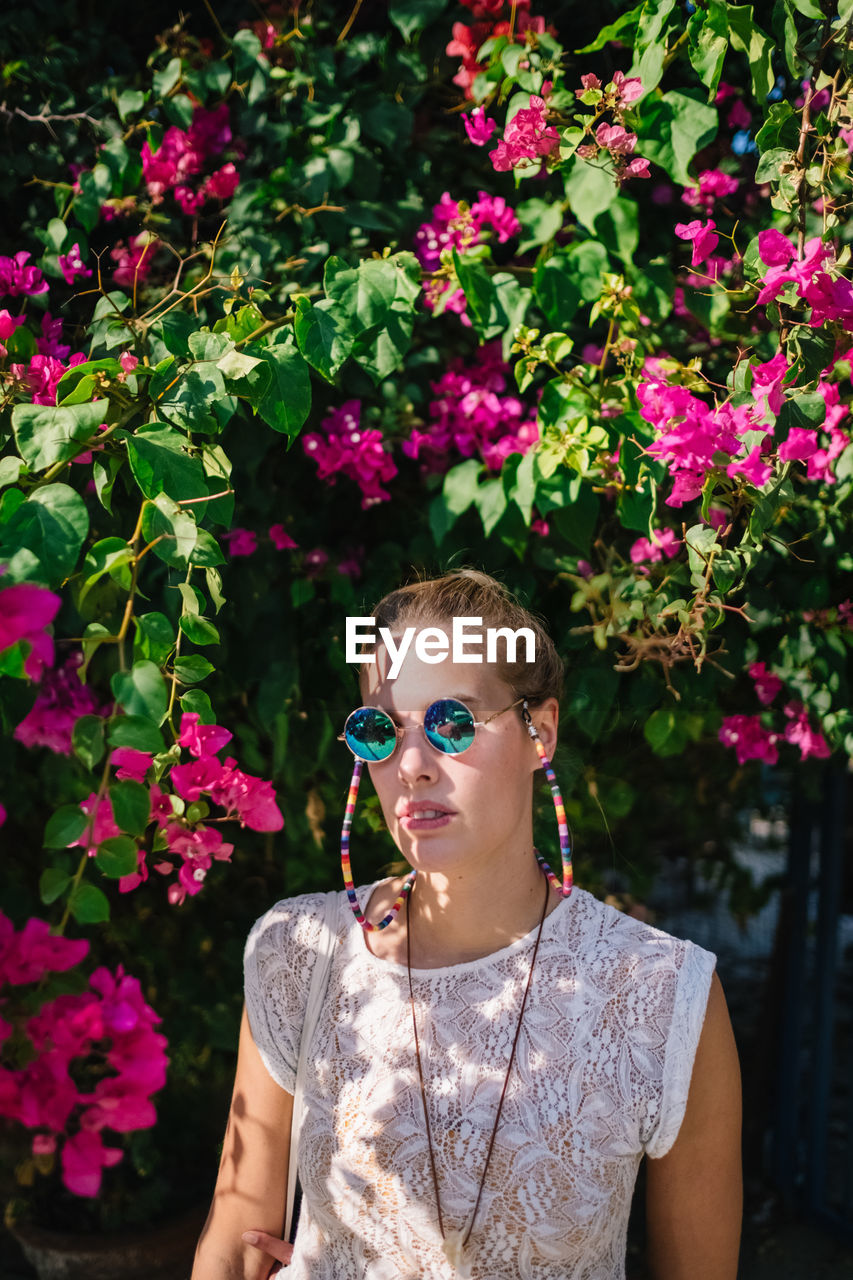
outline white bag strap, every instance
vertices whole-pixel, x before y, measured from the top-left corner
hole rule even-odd
[[[297,1153],[304,1112],[303,1101],[306,1072],[311,1050],[311,1044],[326,994],[337,935],[338,909],[338,893],[333,891],[325,895],[325,912],[318,941],[318,949],[311,980],[301,1036],[294,1096],[291,1131],[284,1240],[289,1240],[292,1226],[297,1169]]]

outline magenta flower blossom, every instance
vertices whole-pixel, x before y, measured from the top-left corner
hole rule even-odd
[[[88,953],[90,943],[84,939],[71,939],[52,934],[48,922],[32,917],[18,934],[10,921],[0,910],[0,987],[20,985],[39,981],[45,972],[63,972],[78,965]]]
[[[463,114],[462,119],[468,139],[474,145],[481,147],[488,143],[497,126],[496,121],[486,118],[484,107],[477,107],[472,110],[471,115]]]
[[[490,469],[497,471],[511,452],[526,453],[539,439],[539,429],[535,417],[519,397],[505,394],[510,370],[500,354],[500,343],[491,342],[480,347],[475,354],[475,364],[467,367],[459,357],[452,362],[446,374],[430,385],[436,397],[429,406],[430,420],[425,430],[415,429],[401,447],[406,455],[419,460],[424,472],[443,472],[459,457],[480,456]]]
[[[756,695],[763,706],[767,706],[772,702],[783,687],[783,681],[774,673],[769,670],[764,662],[754,662],[747,668],[747,672],[754,682]]]
[[[222,749],[234,736],[222,726],[201,724],[198,713],[185,713],[181,715],[180,734],[177,740],[179,746],[186,748],[197,758],[215,753]]]
[[[224,542],[230,558],[247,557],[253,555],[258,549],[257,534],[253,531],[239,527],[236,527],[220,535],[220,541]]]
[[[41,319],[41,337],[37,338],[36,345],[38,354],[53,357],[61,362],[67,360],[71,352],[71,347],[61,342],[63,326],[61,318],[53,318],[48,311]]]
[[[97,848],[103,841],[119,836],[121,832],[114,819],[110,797],[106,793],[99,798],[97,793],[93,792],[78,806],[90,820],[80,837],[72,842],[72,846],[86,847],[87,856],[94,857],[97,852]]]
[[[153,755],[130,747],[120,747],[114,749],[110,756],[110,764],[116,768],[116,777],[120,780],[132,780],[142,783],[153,761]]]
[[[680,550],[682,543],[671,528],[660,528],[652,531],[651,540],[641,536],[632,545],[629,553],[632,563],[638,564],[649,561],[660,562],[665,558],[672,559]]]
[[[528,167],[537,160],[545,159],[557,151],[560,144],[560,137],[556,128],[546,125],[546,102],[538,95],[530,95],[530,107],[520,109],[506,125],[503,138],[490,154],[493,167],[497,171]]]
[[[723,745],[735,748],[738,763],[742,765],[753,759],[759,760],[765,763],[774,764],[778,761],[777,735],[765,729],[758,716],[736,715],[724,718],[718,736]]]
[[[637,135],[628,131],[621,125],[611,125],[601,122],[596,129],[596,141],[600,147],[609,151],[615,155],[624,155],[632,153],[636,145]]]
[[[147,279],[154,265],[154,258],[161,246],[161,242],[149,232],[143,232],[131,238],[127,247],[120,240],[110,251],[110,256],[117,264],[113,274],[114,283],[130,288],[142,283]]]
[[[620,69],[613,73],[612,81],[618,93],[618,107],[626,107],[640,98],[643,92],[642,81],[637,77],[626,77]]]
[[[153,153],[148,142],[142,146],[143,177],[153,202],[158,205],[170,190],[174,190],[175,198],[184,213],[190,216],[195,215],[208,198],[228,199],[234,194],[239,178],[234,165],[229,163],[217,170],[200,185],[193,181],[212,157],[220,155],[232,140],[228,104],[224,102],[211,111],[197,104],[189,130],[184,131],[176,126],[168,128],[157,151]]]
[[[464,252],[481,242],[491,228],[500,244],[520,232],[520,224],[514,212],[502,197],[494,197],[480,190],[477,200],[469,207],[451,197],[446,191],[432,210],[432,219],[419,227],[414,238],[414,251],[424,269],[431,272],[437,270],[441,264],[441,252],[449,247]]]
[[[119,355],[118,360],[124,375],[131,373],[137,366],[139,362],[139,358],[126,350]]]
[[[784,352],[781,350],[769,361],[752,366],[752,392],[757,406],[774,415],[778,415],[783,404],[782,383],[790,367],[787,362]]]
[[[716,201],[736,192],[739,184],[737,179],[717,169],[703,171],[699,176],[698,185],[685,188],[681,200],[690,207],[702,207],[707,214],[711,212]]]
[[[13,737],[28,749],[43,745],[55,753],[68,756],[72,754],[72,733],[74,725],[82,715],[102,715],[105,709],[90,687],[81,683],[78,672],[84,656],[79,652],[70,656],[64,664],[44,674],[35,703],[27,715],[14,730]]]
[[[0,341],[5,341],[13,335],[17,328],[25,322],[25,316],[12,316],[8,310],[4,309],[0,311]]]
[[[205,792],[210,792],[221,776],[223,769],[222,762],[214,755],[204,755],[183,765],[173,765],[170,775],[170,780],[176,794],[189,803],[197,802]]]
[[[53,621],[61,605],[61,597],[36,584],[24,583],[0,589],[0,652],[22,640],[31,647],[24,663],[24,670],[29,677],[35,679],[40,677],[44,668],[53,664],[54,647],[52,638],[44,631]]]
[[[822,734],[811,727],[805,708],[796,701],[785,705],[784,712],[789,721],[784,730],[784,740],[799,748],[801,761],[811,757],[818,758],[828,758],[831,753],[828,743]]]
[[[270,527],[268,531],[268,536],[277,550],[284,550],[297,549],[298,545],[286,531],[283,524],[279,523]]]
[[[0,256],[0,296],[36,296],[48,291],[48,284],[39,268],[33,265],[28,265],[31,253],[22,251],[11,257]]]
[[[86,267],[81,258],[79,243],[74,242],[68,254],[59,254],[58,259],[59,267],[67,284],[71,285],[79,277],[92,277],[92,270]]]
[[[778,451],[778,457],[782,462],[797,461],[808,461],[819,451],[817,430],[805,428],[791,428],[786,439],[779,444]]]
[[[741,476],[756,488],[761,488],[769,479],[773,472],[773,467],[761,457],[761,445],[756,445],[745,458],[739,458],[726,466],[726,473],[731,477]]]
[[[712,219],[708,219],[704,224],[698,219],[686,224],[679,223],[675,227],[675,233],[680,239],[692,241],[692,253],[691,266],[696,266],[703,262],[715,249],[720,240],[715,231],[716,224]]]
[[[760,260],[767,266],[787,266],[796,254],[795,248],[790,239],[775,229],[770,229],[759,232],[758,240]]]
[[[274,790],[271,783],[260,778],[246,774],[237,768],[234,759],[226,759],[220,777],[212,787],[210,793],[214,803],[221,805],[227,812],[236,814],[241,824],[257,831],[278,831],[284,826],[284,819],[276,802]]]
[[[353,399],[330,411],[322,421],[321,428],[324,433],[312,432],[303,436],[303,450],[318,465],[318,477],[335,485],[339,473],[345,475],[356,481],[362,493],[362,509],[390,498],[390,493],[381,486],[397,476],[397,467],[390,455],[384,448],[382,432],[375,428],[363,429],[360,424],[361,401]]]
[[[233,162],[229,162],[211,174],[204,186],[205,197],[224,201],[231,199],[235,193],[239,183],[239,175]]]

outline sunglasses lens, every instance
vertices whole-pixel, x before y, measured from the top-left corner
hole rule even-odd
[[[424,726],[426,735],[430,743],[442,752],[449,754],[457,754],[466,750],[474,742],[475,730],[472,714],[462,703],[454,699],[442,699],[431,704],[427,710]]]
[[[376,708],[361,707],[348,716],[344,731],[345,740],[352,751],[359,759],[367,762],[387,759],[394,750],[397,741],[395,725],[388,715]]]

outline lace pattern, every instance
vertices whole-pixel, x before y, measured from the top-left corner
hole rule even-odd
[[[474,1280],[623,1280],[627,1221],[641,1155],[661,1156],[671,1147],[681,1124],[715,959],[710,953],[615,911],[578,888],[547,917],[493,1157],[471,1241]],[[299,1165],[304,1197],[294,1256],[286,1274],[293,1280],[447,1280],[453,1274],[441,1250],[412,1035],[406,967],[372,956],[341,894],[339,936],[326,1002],[315,1034],[313,1068],[306,1082]],[[412,973],[445,1229],[463,1229],[474,1204],[535,940],[535,932],[482,960]],[[293,1092],[300,1032],[320,929],[322,895],[307,895],[280,902],[255,923],[246,945],[245,994],[252,1035],[274,1080]],[[365,903],[373,886],[358,892]]]

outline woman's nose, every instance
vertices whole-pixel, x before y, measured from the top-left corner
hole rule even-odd
[[[398,775],[403,779],[408,780],[425,776],[431,777],[436,775],[438,762],[437,753],[427,741],[423,726],[406,726],[402,730],[397,751],[398,759]]]

